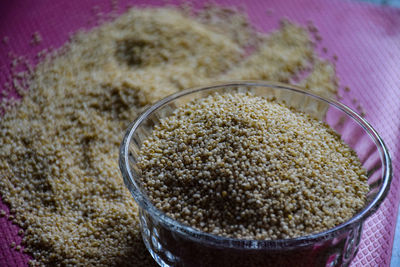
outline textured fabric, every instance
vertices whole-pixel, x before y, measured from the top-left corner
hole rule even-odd
[[[385,5],[397,7],[400,7],[400,1],[398,0],[362,0],[360,1],[364,1],[373,3],[381,5]]]
[[[269,31],[277,27],[280,18],[284,16],[305,26],[308,20],[312,20],[319,30],[323,42],[319,46],[322,54],[331,59],[337,54],[337,72],[340,79],[341,93],[344,97],[344,103],[354,108],[358,105],[353,103],[351,99],[356,98],[366,111],[366,118],[380,134],[386,143],[392,155],[394,176],[390,193],[378,212],[366,222],[359,252],[353,262],[352,266],[389,266],[399,200],[400,142],[398,137],[400,133],[400,9],[379,6],[370,4],[340,0],[307,0],[285,1],[279,0],[263,1],[219,0],[218,3],[229,6],[242,6],[248,13],[251,21],[261,31]],[[68,38],[69,34],[82,27],[91,28],[95,23],[93,8],[96,4],[103,12],[111,11],[111,1],[81,0],[60,1],[42,0],[3,0],[0,6],[0,38],[9,37],[8,44],[0,43],[0,90],[6,81],[10,70],[10,59],[8,54],[11,50],[18,55],[25,55],[34,63],[34,57],[41,49],[49,47],[60,47]],[[19,244],[21,239],[17,234],[18,228],[4,217],[0,217],[0,266],[26,266],[29,256],[9,247],[12,242]],[[119,12],[124,11],[129,4],[142,5],[149,1],[120,1]],[[44,40],[37,46],[31,45],[32,35],[37,30]],[[344,92],[343,86],[350,86],[351,92]],[[150,1],[155,5],[161,5],[164,1]],[[8,210],[6,206],[0,202],[0,209]],[[327,54],[322,53],[322,47],[329,49]],[[201,1],[194,4],[201,7]]]

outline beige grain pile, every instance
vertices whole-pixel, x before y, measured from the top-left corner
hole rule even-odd
[[[267,36],[255,33],[242,15],[227,16],[221,20],[212,19],[217,12],[205,11],[196,18],[187,16],[176,10],[168,8],[154,9],[132,9],[112,22],[108,22],[88,32],[80,32],[67,44],[55,54],[44,59],[35,69],[29,83],[29,92],[17,107],[7,111],[0,123],[0,190],[3,200],[9,203],[15,215],[15,222],[26,231],[22,242],[35,259],[31,264],[100,266],[147,265],[152,262],[142,243],[138,228],[137,207],[124,185],[117,166],[119,145],[125,129],[143,107],[168,94],[189,87],[208,83],[215,80],[240,79],[264,79],[287,82],[300,73],[310,72],[312,79],[300,80],[305,86],[333,96],[336,92],[335,73],[332,64],[318,59],[307,31],[300,27],[286,22],[275,32]],[[254,52],[249,57],[245,52],[248,39]]]
[[[366,173],[356,155],[329,126],[303,113],[297,112],[281,104],[248,94],[236,93],[237,94],[212,95],[206,98],[197,100],[178,108],[172,115],[163,119],[143,145],[140,152],[139,165],[142,172],[141,179],[151,200],[155,206],[180,222],[205,232],[229,237],[260,240],[294,238],[330,229],[348,220],[364,206],[368,189]]]

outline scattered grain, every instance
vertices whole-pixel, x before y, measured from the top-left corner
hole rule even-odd
[[[33,45],[37,45],[41,43],[42,42],[42,38],[39,32],[35,32],[32,34],[32,38],[31,43]]]
[[[366,116],[366,112],[364,108],[361,104],[358,104],[356,108],[358,112],[359,112],[362,117],[365,117]]]

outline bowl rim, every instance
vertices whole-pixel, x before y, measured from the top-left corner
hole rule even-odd
[[[302,246],[307,246],[332,237],[337,236],[351,229],[360,224],[377,210],[388,193],[392,177],[392,167],[390,154],[385,144],[382,139],[376,131],[368,122],[349,107],[331,98],[326,98],[317,94],[306,91],[300,87],[292,85],[276,82],[252,80],[244,80],[240,81],[218,82],[204,86],[186,89],[170,95],[158,101],[141,113],[128,127],[120,147],[119,156],[119,166],[125,183],[140,208],[144,209],[161,223],[190,239],[196,241],[205,242],[210,245],[222,247],[238,248],[239,243],[241,249],[250,249],[254,250],[267,248],[272,249],[292,248]],[[343,223],[325,231],[295,238],[271,240],[241,239],[220,236],[198,230],[190,226],[181,223],[175,220],[156,208],[146,196],[141,191],[133,178],[129,164],[129,143],[134,133],[144,120],[155,111],[174,100],[187,95],[198,92],[233,86],[251,86],[266,87],[285,90],[303,94],[323,101],[333,106],[347,114],[365,130],[373,140],[379,151],[382,162],[383,170],[383,181],[377,194],[367,206],[356,214],[350,219]]]

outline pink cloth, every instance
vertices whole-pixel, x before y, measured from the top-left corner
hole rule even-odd
[[[399,199],[400,143],[400,61],[400,10],[362,3],[339,0],[326,1],[322,0],[301,0],[292,1],[272,0],[268,1],[252,0],[246,2],[239,0],[219,0],[218,3],[229,6],[244,6],[252,22],[262,31],[269,31],[277,27],[279,19],[283,16],[303,25],[309,20],[313,21],[323,38],[321,46],[328,49],[328,58],[333,58],[333,53],[338,56],[337,71],[340,81],[342,95],[347,97],[342,101],[355,109],[351,99],[356,98],[366,110],[366,118],[380,134],[391,152],[393,163],[394,177],[389,195],[376,214],[365,223],[360,249],[352,266],[389,266],[393,241]],[[10,73],[10,60],[7,54],[11,51],[18,55],[25,55],[32,61],[37,52],[46,47],[59,47],[68,39],[68,35],[83,26],[89,28],[94,25],[93,6],[97,5],[105,12],[111,10],[111,3],[107,1],[83,0],[57,1],[46,0],[24,1],[3,0],[0,9],[0,37],[9,36],[9,45],[0,43],[0,89]],[[3,217],[0,221],[0,266],[26,266],[29,256],[10,248],[11,241],[19,244],[21,238],[17,236],[18,227]],[[128,4],[143,5],[149,1],[120,1],[119,11],[125,10]],[[35,31],[41,34],[43,41],[38,47],[29,44]],[[151,1],[152,5],[161,5],[164,1]],[[352,92],[344,92],[344,86],[349,86]],[[8,209],[0,200],[0,209]],[[195,5],[203,5],[199,0]]]

